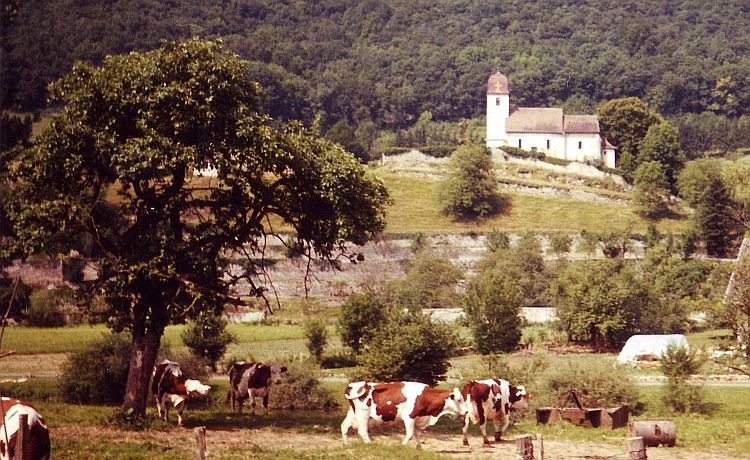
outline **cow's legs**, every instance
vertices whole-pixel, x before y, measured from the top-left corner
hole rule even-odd
[[[251,414],[255,416],[255,405],[256,407],[254,390],[252,389],[248,389],[248,394],[251,405]]]
[[[157,396],[156,394],[155,398],[158,415],[161,420],[162,417],[162,409],[161,400],[158,394]]]
[[[356,425],[356,418],[353,410],[350,408],[345,418],[341,424],[341,429],[342,439],[345,445],[347,443],[347,439],[349,430],[353,425]]]
[[[467,413],[464,417],[463,430],[462,428],[463,434],[463,443],[464,447],[469,445],[467,433],[471,422],[470,418],[468,414]]]
[[[405,445],[408,444],[409,440],[413,437],[415,429],[415,420],[409,417],[405,417],[403,421],[404,421],[405,430],[406,432],[405,437],[401,444]],[[417,442],[419,447],[418,440]]]
[[[177,422],[178,427],[181,427],[183,421],[182,414],[185,407],[185,402],[183,401],[179,403],[178,403],[175,407],[177,414],[177,418],[178,424]]]
[[[421,449],[421,434],[422,430],[417,426],[415,426],[414,431],[414,436],[416,443],[416,447],[417,449]]]
[[[268,415],[268,411],[269,395],[267,391],[266,394],[263,395],[263,405],[264,415]]]
[[[159,403],[161,410],[160,415],[163,421],[168,421],[168,415],[169,407],[167,399],[168,399],[168,395],[164,394],[161,399]]]
[[[496,442],[500,442],[502,434],[505,431],[499,431],[499,420],[496,416],[493,420],[494,433],[494,437]]]
[[[500,434],[499,436],[496,432],[496,440],[498,440],[499,441],[501,436],[505,433],[510,423],[510,418],[508,414],[502,414],[503,424],[501,431],[500,429]]]
[[[362,413],[355,414],[354,425],[357,429],[358,433],[361,438],[366,444],[371,442],[368,431],[369,416],[369,411],[362,411]]]

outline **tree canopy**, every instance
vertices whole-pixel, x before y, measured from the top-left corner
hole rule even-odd
[[[146,388],[163,330],[169,324],[197,317],[202,311],[220,311],[225,304],[245,303],[245,296],[263,296],[269,285],[262,258],[267,239],[278,235],[280,228],[293,229],[305,255],[332,261],[346,250],[347,242],[363,243],[384,229],[388,193],[382,183],[368,176],[362,166],[346,151],[294,122],[280,126],[263,113],[260,86],[249,79],[248,63],[215,42],[193,39],[179,43],[169,43],[154,51],[107,57],[100,68],[81,63],[53,86],[53,94],[65,108],[44,134],[10,163],[13,191],[6,203],[15,239],[5,248],[6,256],[17,256],[48,248],[53,240],[75,241],[72,235],[84,234],[94,241],[98,255],[96,288],[104,290],[108,308],[106,318],[115,331],[127,330],[133,335],[133,352],[124,405],[144,413]],[[216,168],[217,178],[192,177],[194,169],[210,164]],[[243,262],[228,265],[234,257]]]

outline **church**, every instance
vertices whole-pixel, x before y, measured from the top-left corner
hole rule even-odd
[[[487,129],[486,146],[491,149],[497,149],[505,146],[516,147],[529,151],[542,152],[547,156],[565,160],[581,162],[591,161],[600,162],[607,167],[614,168],[616,164],[615,148],[601,136],[598,117],[594,115],[566,115],[561,108],[516,107],[510,104],[510,95],[507,77],[499,71],[489,77],[487,91]]]

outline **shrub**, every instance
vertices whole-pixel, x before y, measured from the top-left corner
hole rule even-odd
[[[65,317],[60,304],[70,296],[68,290],[56,290],[41,289],[33,292],[30,297],[30,304],[27,318],[29,325],[37,327],[59,327],[65,325]]]
[[[337,327],[339,333],[343,344],[351,348],[355,353],[359,352],[360,348],[369,343],[375,333],[383,324],[387,322],[387,307],[375,295],[368,293],[362,294],[352,294],[341,307],[338,320]]]
[[[315,319],[307,318],[304,323],[304,335],[306,339],[306,347],[317,363],[321,363],[323,352],[328,340],[326,327],[323,321],[319,319]]]
[[[518,345],[521,337],[521,306],[523,302],[523,295],[518,286],[508,277],[497,270],[484,272],[471,281],[468,291],[465,309],[474,338],[476,349],[482,354],[513,351]]]
[[[440,200],[443,213],[460,220],[473,220],[493,216],[507,207],[507,198],[498,193],[497,182],[490,154],[484,147],[461,146],[452,155],[450,161],[450,173],[440,190]]]
[[[349,351],[345,350],[338,350],[338,351],[324,355],[320,362],[321,367],[325,369],[335,369],[349,367],[353,367],[357,365],[356,356]]]
[[[14,286],[17,279],[11,279],[5,273],[0,273],[0,305],[3,305],[1,314],[4,314],[12,295],[13,299],[9,316],[15,318],[20,318],[27,313],[30,303],[30,296],[32,289],[18,278],[18,283],[15,287],[15,295],[14,292]]]
[[[393,296],[391,300],[402,306],[416,311],[426,308],[459,308],[463,305],[461,297],[457,292],[458,283],[463,277],[463,272],[445,257],[427,252],[421,252],[410,263],[404,278],[391,283],[388,290]]]
[[[486,246],[489,252],[496,252],[499,250],[506,249],[510,248],[510,239],[508,234],[494,228],[487,233],[486,238]]]
[[[274,385],[270,393],[270,399],[269,403],[272,408],[294,410],[302,409],[307,410],[320,409],[329,410],[339,407],[338,398],[331,394],[329,390],[320,386],[320,383],[316,376],[316,369],[308,364],[300,364],[290,365],[286,364],[287,370],[282,376],[282,384]]]
[[[82,404],[120,404],[123,397],[128,373],[131,350],[131,344],[130,337],[124,334],[111,334],[103,336],[100,340],[92,342],[86,349],[70,355],[64,365],[59,384],[59,389],[66,402]]]
[[[197,356],[205,359],[210,365],[212,370],[216,371],[216,364],[226,351],[229,344],[235,342],[236,338],[226,330],[227,322],[223,317],[214,314],[210,312],[204,312],[181,333],[182,342]]]
[[[697,355],[695,350],[690,350],[686,347],[680,347],[673,345],[669,345],[661,359],[662,370],[668,380],[663,392],[662,401],[666,407],[678,413],[686,413],[690,412],[703,413],[710,412],[713,408],[706,403],[703,388],[696,385],[691,385],[687,381],[691,375],[697,373],[704,363]]]
[[[439,322],[434,322],[420,314],[404,315],[393,319],[379,329],[373,338],[371,344],[361,356],[361,361],[370,378],[387,381],[401,380],[416,381],[431,385],[444,380],[450,365],[448,359],[454,356],[461,343],[453,327]]]

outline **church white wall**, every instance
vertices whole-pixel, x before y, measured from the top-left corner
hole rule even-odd
[[[579,134],[571,133],[566,135],[566,140],[567,160],[582,162],[589,160],[601,160],[601,139],[599,134]]]
[[[508,146],[513,147],[519,147],[519,139],[521,142],[520,147],[525,150],[530,151],[533,149],[542,152],[546,155],[558,158],[564,158],[565,154],[565,140],[563,136],[558,134],[538,133],[508,133]],[[547,149],[547,141],[549,141],[550,147]]]

